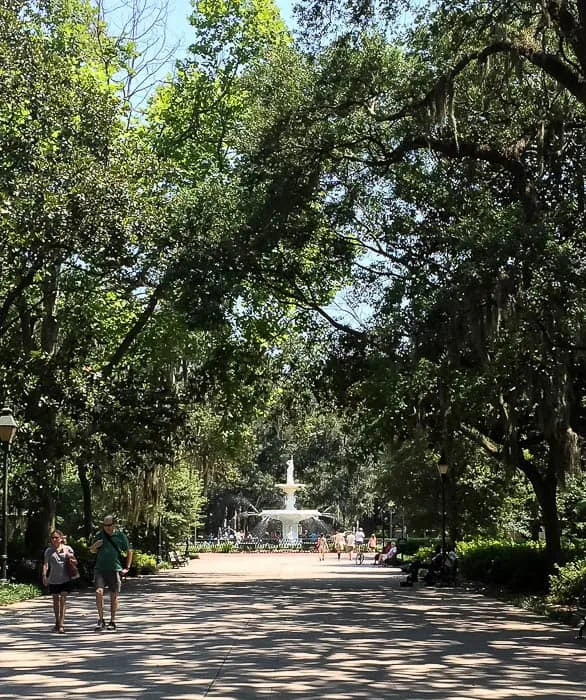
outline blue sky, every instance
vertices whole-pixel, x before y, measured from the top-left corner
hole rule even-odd
[[[134,82],[135,93],[131,99],[136,107],[143,105],[151,92],[155,83],[164,79],[173,72],[176,61],[184,58],[188,48],[193,41],[193,31],[187,20],[193,9],[192,0],[169,0],[166,9],[162,0],[139,0],[138,5],[139,10],[144,10],[138,29],[139,33],[148,29],[154,30],[155,34],[151,33],[148,38],[137,44],[144,53],[135,66],[137,73]],[[105,0],[106,16],[111,32],[115,35],[120,32],[125,33],[129,28],[127,24],[134,8],[132,0]],[[293,23],[292,8],[295,0],[275,0],[286,23]],[[158,10],[164,11],[159,24]],[[167,29],[163,34],[163,25]]]

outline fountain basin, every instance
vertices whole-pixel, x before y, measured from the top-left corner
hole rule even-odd
[[[260,514],[256,514],[264,518],[266,517],[271,518],[278,519],[289,517],[297,520],[298,521],[314,517],[320,517],[321,513],[317,510],[301,509],[290,510],[282,509],[272,509],[267,510],[262,510]]]

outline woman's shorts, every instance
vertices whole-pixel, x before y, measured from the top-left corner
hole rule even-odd
[[[48,584],[49,593],[54,595],[64,593],[62,592],[68,593],[72,592],[74,588],[73,581],[69,580],[69,581],[63,583],[57,584]]]
[[[119,571],[97,572],[97,570],[94,574],[95,589],[103,589],[107,586],[111,592],[120,593],[121,589],[121,580]]]

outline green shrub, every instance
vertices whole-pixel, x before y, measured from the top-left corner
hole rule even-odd
[[[214,553],[223,552],[230,552],[235,551],[235,547],[234,543],[229,542],[215,543],[205,542],[201,542],[196,545],[193,549],[194,553],[196,554],[200,552]]]
[[[513,543],[508,541],[490,540],[476,540],[469,542],[462,542],[458,544],[459,566],[460,573],[467,579],[505,587],[512,591],[521,592],[535,592],[547,590],[548,576],[544,544],[537,542]]]
[[[401,542],[398,546],[399,552],[407,556],[416,555],[421,548],[431,548],[432,551],[437,544],[437,539],[425,537],[426,538],[420,537],[416,538],[408,538],[406,542]],[[394,541],[398,543],[398,540]]]
[[[36,559],[24,558],[24,557],[10,562],[9,569],[9,578],[18,584],[33,585],[40,583],[42,562]]]
[[[13,603],[38,597],[42,595],[42,590],[39,586],[26,584],[7,584],[0,586],[0,606],[8,605]]]
[[[231,542],[221,542],[217,547],[216,551],[218,552],[225,553],[229,553],[234,551],[235,549],[235,545]]]
[[[412,558],[418,560],[425,562],[430,562],[436,552],[437,547],[429,545],[430,546],[422,546],[417,549]]]
[[[577,598],[583,598],[586,592],[586,559],[579,559],[563,566],[557,567],[557,572],[550,576],[550,592],[547,598],[548,603],[560,605],[574,605]]]
[[[133,556],[133,569],[135,566],[139,574],[151,574],[156,573],[157,569],[156,556],[136,550],[135,549]]]

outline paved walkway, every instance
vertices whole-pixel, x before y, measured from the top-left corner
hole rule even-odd
[[[485,699],[576,700],[586,697],[586,647],[574,641],[572,630],[475,594],[447,589],[400,588],[397,574],[365,564],[361,567],[332,555],[324,564],[311,554],[206,554],[181,569],[131,581],[123,592],[118,632],[93,633],[96,618],[92,594],[71,595],[65,635],[51,634],[51,600],[46,598],[0,609],[0,698],[182,699],[249,700],[259,698],[309,700],[359,699],[446,700]]]

